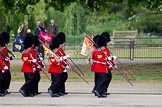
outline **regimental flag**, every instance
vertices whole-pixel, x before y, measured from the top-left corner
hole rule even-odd
[[[49,43],[51,41],[53,36],[49,33],[43,32],[41,29],[40,31],[39,38],[43,41]]]
[[[87,35],[85,35],[85,36],[82,47],[81,52],[80,54],[84,56],[88,56],[92,47],[93,47],[93,43],[94,44],[91,38]]]
[[[83,45],[84,44],[87,46],[85,47],[92,48],[93,47],[93,43],[94,44],[92,39],[87,35],[86,35],[84,39]]]
[[[16,35],[15,40],[13,43],[13,52],[23,52],[24,50],[24,45],[23,44],[24,40],[24,36],[20,35]]]

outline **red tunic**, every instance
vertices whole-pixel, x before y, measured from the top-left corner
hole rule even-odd
[[[42,61],[40,61],[36,51],[33,49],[32,49],[29,51],[32,56],[33,59],[36,59],[35,70],[37,71],[41,71],[43,69],[41,69],[43,65]]]
[[[91,67],[91,71],[94,72],[107,73],[108,68],[107,65],[106,56],[102,50],[100,49],[96,50],[98,49],[94,49],[92,52],[92,56],[93,62]]]
[[[7,49],[8,48],[4,47],[3,46],[2,51],[2,52],[6,55],[4,56],[9,58],[9,54]],[[5,61],[5,65],[10,69],[10,61]]]
[[[112,65],[115,65],[114,61],[112,59],[111,54],[108,48],[106,47],[101,47],[101,49],[107,57],[107,59],[108,69],[112,70]],[[108,60],[108,58],[109,56],[110,60]]]
[[[55,53],[58,54],[62,56],[66,56],[66,54],[62,48],[59,48],[57,52]]]
[[[33,68],[35,64],[31,63],[31,59],[32,61],[33,59],[30,54],[30,48],[28,51],[24,51],[22,54],[21,58],[23,62],[23,64],[21,68],[21,71],[24,72],[28,72],[33,73],[34,72],[34,68]]]
[[[54,58],[55,57],[49,56],[48,61],[49,59],[50,65],[48,71],[50,73],[62,73],[62,68],[59,61]]]
[[[4,61],[3,62],[3,57],[0,53],[0,71],[4,70],[3,69]]]
[[[62,48],[59,48],[57,52],[56,51],[57,56],[61,57],[66,56],[66,54]],[[60,66],[61,64],[62,70],[63,70],[67,64],[67,60],[66,59],[62,61],[60,61]]]

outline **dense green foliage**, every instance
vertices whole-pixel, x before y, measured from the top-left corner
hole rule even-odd
[[[150,33],[148,32],[154,33],[158,33],[162,32],[162,23],[160,19],[162,18],[162,14],[158,15],[147,15],[144,17],[145,16],[140,16],[140,20],[141,19],[137,24],[139,27],[138,26],[139,30],[142,30],[143,32]]]
[[[59,31],[63,31],[69,36],[75,35],[79,36],[85,33],[89,33],[94,32],[98,34],[104,31],[108,31],[112,34],[113,30],[132,30],[136,29],[142,32],[158,32],[158,33],[162,31],[161,13],[162,9],[162,0],[146,0],[144,1],[138,0],[85,0],[0,0],[0,31],[8,31],[12,34],[17,34],[17,30],[23,21],[24,20],[28,20],[28,26],[33,32],[36,27],[37,21],[43,21],[46,29],[50,21],[50,19],[54,19],[59,28]]]

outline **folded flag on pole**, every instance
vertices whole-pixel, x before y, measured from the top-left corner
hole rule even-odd
[[[44,49],[45,54],[46,56],[50,53],[50,49],[47,47],[45,43],[43,44],[42,45]]]
[[[82,47],[81,52],[80,54],[84,56],[89,56],[87,55],[91,52],[90,51],[93,46],[93,42],[91,38],[86,34],[84,39]]]
[[[53,36],[49,33],[43,32],[41,29],[40,31],[39,38],[43,41],[49,43],[51,41]]]
[[[96,35],[93,31],[92,34],[92,38],[96,36]]]

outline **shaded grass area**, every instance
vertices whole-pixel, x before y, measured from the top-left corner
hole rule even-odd
[[[156,82],[161,82],[162,80],[162,63],[158,63],[154,64],[123,64],[121,68],[121,65],[118,65],[118,69],[124,73],[124,74],[128,76],[129,79],[133,82],[147,82],[151,81]],[[11,67],[12,81],[24,81],[24,76],[22,72],[20,71],[21,67],[21,65],[11,64]],[[89,82],[93,82],[94,80],[94,76],[93,72],[90,71],[90,67],[87,63],[87,65],[77,65],[80,69],[85,75],[83,78],[87,80]],[[83,81],[79,76],[70,69],[68,71],[69,78],[68,79],[69,82],[78,82]],[[113,81],[126,81],[119,73],[118,71],[114,70],[112,72],[113,77]],[[45,82],[49,81],[46,77],[42,71],[41,74],[41,81],[45,81]],[[50,78],[50,74],[47,73],[48,67],[46,67],[45,72]],[[134,80],[132,77],[132,75],[135,78]],[[125,70],[129,69],[128,70],[128,71]]]
[[[129,68],[134,71],[134,74],[133,74],[135,77],[137,81],[162,81],[162,63],[157,63],[155,64],[142,64],[130,65]]]

